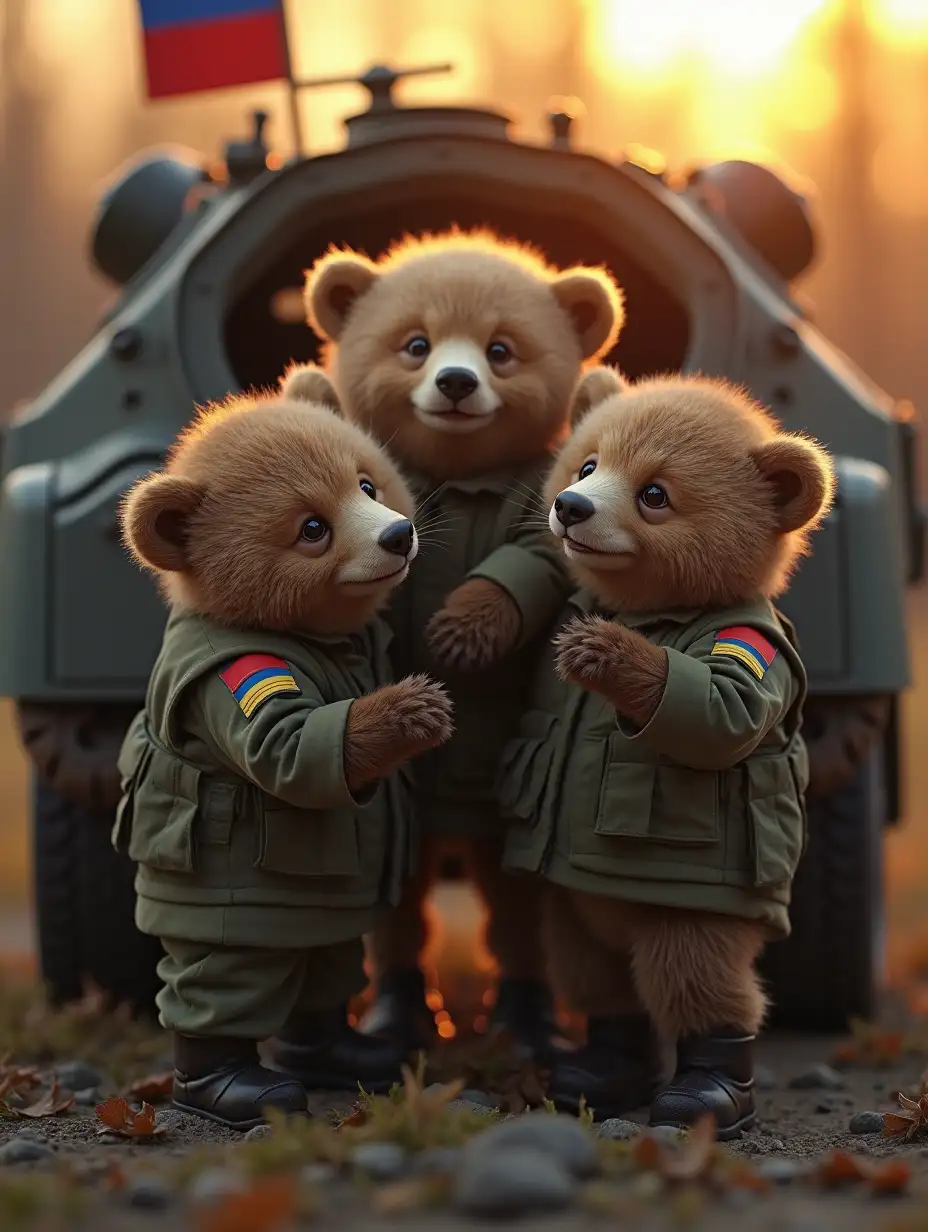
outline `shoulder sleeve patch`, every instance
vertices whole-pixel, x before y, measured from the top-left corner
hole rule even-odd
[[[759,632],[747,626],[734,626],[723,629],[716,634],[711,654],[731,657],[741,661],[759,680],[763,678],[777,654],[776,648]]]
[[[282,658],[264,654],[252,654],[241,657],[228,665],[219,673],[221,678],[232,694],[246,718],[250,719],[260,706],[272,697],[280,695],[300,695],[301,691],[294,678],[290,667]]]

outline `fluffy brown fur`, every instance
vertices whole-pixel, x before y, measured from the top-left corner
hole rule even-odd
[[[488,579],[476,578],[467,581],[450,595],[442,609],[433,615],[426,628],[426,634],[439,662],[466,671],[486,666],[498,660],[516,644],[522,628],[518,608],[501,588]]]
[[[774,596],[782,591],[798,558],[807,550],[809,533],[828,512],[834,493],[834,471],[826,452],[806,437],[785,434],[765,410],[729,384],[693,378],[654,380],[611,391],[609,374],[597,369],[578,390],[574,433],[554,464],[545,493],[551,503],[567,489],[592,501],[593,514],[565,529],[552,514],[551,527],[563,538],[569,571],[614,614],[725,606],[759,595]],[[628,981],[616,963],[616,950],[630,963],[636,993],[659,1028],[673,1036],[729,1025],[754,1033],[763,1019],[766,1005],[753,966],[765,938],[760,926],[733,918],[680,910],[668,911],[579,894],[557,908],[562,925],[572,911],[570,927],[553,939],[550,951],[558,984],[593,1013],[611,1001],[602,984],[617,980],[611,1002],[627,1005]],[[604,696],[620,714],[643,727],[661,701],[667,674],[667,652],[623,624],[592,617],[572,621],[556,638],[556,669],[563,679]],[[653,483],[664,489],[670,505],[650,511],[639,497]],[[579,475],[587,462],[596,465],[582,480]]]
[[[377,544],[378,531],[414,512],[411,494],[395,467],[372,438],[319,403],[243,396],[206,408],[176,442],[165,471],[140,481],[127,496],[121,514],[125,541],[138,562],[155,573],[172,607],[194,611],[230,627],[312,634],[350,633],[360,629],[376,614],[409,566]],[[345,753],[346,773],[353,788],[391,771],[401,760],[445,741],[451,735],[450,702],[440,685],[415,676],[356,701],[349,710]],[[310,518],[323,519],[332,530],[324,544],[308,544],[300,532]],[[374,484],[376,501],[360,490],[361,480]],[[325,393],[325,386],[314,382],[315,393]]]
[[[315,265],[306,282],[306,303],[310,324],[327,342],[326,361],[349,416],[387,443],[402,463],[439,481],[501,468],[536,456],[559,439],[582,364],[611,349],[623,321],[622,295],[605,271],[586,268],[557,271],[531,249],[484,232],[456,233],[405,239],[376,263],[351,250],[330,252]],[[487,367],[482,375],[501,403],[496,413],[480,430],[462,434],[442,431],[414,414],[413,396],[422,379],[423,361],[417,365],[402,351],[409,338],[422,334],[434,349],[455,337],[474,341],[482,352],[495,340],[504,340],[513,352],[511,363]]]
[[[669,1039],[732,1023],[750,1034],[759,1030],[768,1004],[753,967],[765,941],[761,926],[729,917],[682,910],[672,912],[558,888],[550,897],[547,935],[552,984],[577,1012],[599,1016],[623,1016],[647,1011],[661,1034]]]

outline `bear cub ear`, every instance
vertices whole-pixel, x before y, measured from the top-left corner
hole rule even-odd
[[[132,488],[125,499],[120,515],[125,541],[140,564],[165,572],[183,572],[188,566],[186,547],[191,516],[198,510],[206,494],[201,486],[180,476],[160,473],[146,478]]]
[[[826,515],[833,501],[836,483],[832,460],[825,450],[810,438],[784,434],[776,437],[753,451],[752,458],[765,481],[773,490],[778,529],[782,535],[809,527]]]
[[[351,252],[332,252],[320,259],[308,273],[304,293],[304,300],[309,324],[318,335],[329,341],[337,341],[344,328],[351,310],[357,300],[371,288],[379,276],[373,263],[361,255]]]
[[[585,373],[576,387],[570,413],[570,427],[575,428],[590,410],[604,401],[612,395],[627,392],[628,386],[617,370],[608,366],[603,365],[592,368]]]
[[[312,364],[301,365],[291,364],[284,373],[279,385],[280,395],[285,399],[321,404],[336,413],[340,413],[341,409],[339,400],[331,380],[323,370]]]
[[[576,267],[564,271],[553,280],[551,288],[556,300],[568,315],[576,333],[584,360],[604,355],[614,346],[624,322],[624,302],[621,290],[608,273],[603,270],[584,267]]]

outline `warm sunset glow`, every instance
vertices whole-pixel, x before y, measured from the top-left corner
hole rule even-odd
[[[637,84],[657,85],[700,63],[711,65],[715,72],[734,77],[749,76],[775,69],[810,19],[834,6],[829,0],[715,0],[599,0],[591,5],[589,45],[594,68],[599,75],[633,74]]]
[[[866,0],[866,14],[868,26],[880,40],[901,50],[920,51],[928,47],[928,3],[924,0]]]

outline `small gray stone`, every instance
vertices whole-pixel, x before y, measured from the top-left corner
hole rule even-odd
[[[552,1114],[545,1111],[535,1111],[507,1120],[472,1138],[465,1149],[467,1158],[484,1158],[522,1148],[532,1151],[540,1151],[559,1161],[567,1172],[580,1179],[592,1177],[600,1170],[594,1135],[582,1127],[576,1119],[565,1114]]]
[[[26,1137],[18,1136],[11,1139],[0,1148],[0,1164],[10,1164],[33,1161],[55,1159],[55,1152],[45,1144]]]
[[[778,1079],[776,1073],[768,1067],[761,1065],[757,1065],[754,1071],[754,1082],[757,1089],[763,1091],[768,1091],[776,1089],[778,1085]]]
[[[597,1137],[602,1139],[617,1140],[627,1140],[638,1136],[643,1132],[643,1128],[640,1124],[619,1118],[610,1118],[600,1124],[597,1131]]]
[[[451,1201],[455,1208],[473,1216],[494,1217],[564,1209],[569,1205],[577,1189],[577,1183],[557,1158],[547,1151],[513,1143],[493,1152],[467,1152],[462,1167],[455,1180]]]
[[[27,1127],[18,1131],[13,1137],[17,1139],[26,1140],[33,1142],[43,1143],[47,1142],[47,1136],[37,1129]]]
[[[685,1131],[678,1127],[667,1125],[649,1126],[646,1131],[649,1136],[661,1142],[679,1145],[684,1141]]]
[[[834,1101],[825,1099],[819,1101],[816,1105],[814,1110],[816,1114],[822,1115],[831,1113],[835,1111],[835,1105]]]
[[[333,1164],[325,1162],[315,1162],[305,1165],[300,1171],[300,1179],[302,1184],[309,1186],[323,1185],[333,1180],[337,1174],[337,1169]]]
[[[424,1176],[454,1176],[462,1166],[464,1152],[461,1148],[447,1147],[428,1148],[415,1156],[412,1162],[412,1170],[415,1175]]]
[[[782,1158],[768,1158],[761,1161],[757,1167],[758,1173],[765,1179],[775,1184],[789,1184],[803,1173],[802,1165],[793,1160]]]
[[[483,1106],[492,1109],[499,1109],[500,1103],[498,1098],[486,1092],[477,1089],[465,1088],[458,1097],[460,1101]]]
[[[447,1108],[452,1109],[470,1112],[478,1115],[491,1116],[498,1110],[495,1107],[489,1106],[485,1103],[479,1103],[466,1099],[461,1096],[448,1103]]]
[[[406,1152],[398,1144],[387,1142],[370,1142],[360,1144],[352,1153],[352,1161],[356,1169],[373,1180],[383,1182],[396,1179],[406,1168]]]
[[[781,1139],[774,1138],[768,1143],[769,1151],[782,1151],[786,1149],[785,1144]]]
[[[189,1191],[190,1199],[196,1203],[210,1203],[245,1190],[246,1184],[241,1176],[230,1170],[218,1168],[209,1168],[200,1173],[192,1182]]]
[[[857,1113],[851,1120],[848,1127],[850,1133],[857,1135],[864,1135],[881,1133],[883,1128],[883,1118],[879,1112],[869,1111],[863,1111]]]
[[[244,1136],[245,1141],[263,1140],[271,1136],[273,1132],[273,1126],[266,1124],[261,1124],[250,1129]]]
[[[159,1180],[153,1177],[135,1177],[128,1182],[125,1193],[126,1199],[129,1205],[138,1209],[153,1210],[159,1210],[168,1207],[172,1200],[172,1195],[169,1189]]]
[[[846,1085],[845,1078],[830,1066],[821,1063],[813,1065],[790,1080],[788,1084],[789,1088],[796,1090],[830,1090],[835,1091],[843,1089]]]
[[[94,1106],[100,1102],[100,1095],[97,1088],[88,1088],[74,1093],[75,1104],[79,1106],[86,1107]]]
[[[105,1079],[99,1070],[83,1061],[64,1062],[55,1067],[54,1073],[62,1087],[73,1092],[83,1092],[91,1088],[98,1089],[104,1085]]]

